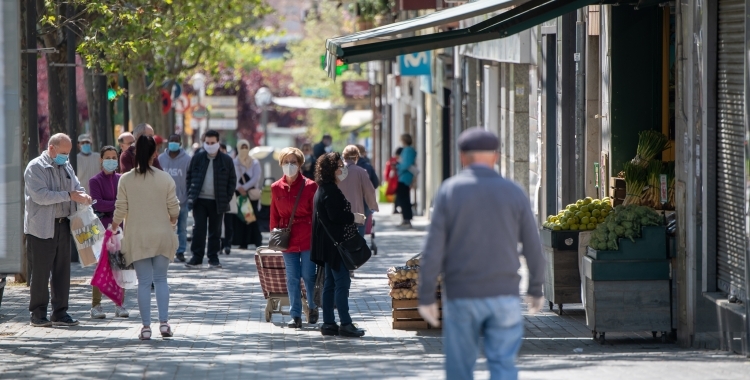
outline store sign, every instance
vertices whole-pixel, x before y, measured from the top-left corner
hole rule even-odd
[[[410,54],[399,56],[399,60],[400,76],[412,76],[431,75],[431,52],[429,51]]]
[[[365,80],[366,81],[342,81],[342,91],[344,96],[350,98],[364,98],[370,96],[370,86],[369,82]]]
[[[220,130],[236,130],[238,126],[238,119],[209,119],[208,126],[209,129]]]
[[[405,11],[412,10],[432,10],[436,9],[437,4],[441,0],[399,0],[399,10]]]

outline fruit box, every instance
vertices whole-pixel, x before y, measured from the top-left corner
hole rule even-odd
[[[598,250],[588,247],[587,255],[596,260],[663,260],[668,258],[666,228],[665,226],[649,226],[641,228],[641,238],[635,238],[635,243],[628,238],[620,238],[618,242],[619,249],[614,251],[606,250]]]
[[[544,228],[541,231],[542,242],[544,246],[553,248],[562,251],[578,251],[578,245],[579,231],[555,231]]]

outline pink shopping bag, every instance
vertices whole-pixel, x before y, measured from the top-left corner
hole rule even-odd
[[[123,306],[125,290],[118,285],[114,277],[112,269],[110,265],[109,255],[107,251],[107,243],[112,237],[112,232],[108,229],[105,233],[104,244],[102,244],[102,251],[95,271],[91,281],[91,285],[98,287],[101,293],[109,298],[118,306]]]

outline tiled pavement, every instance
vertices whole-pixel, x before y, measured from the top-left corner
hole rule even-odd
[[[351,293],[350,307],[356,323],[368,331],[363,339],[323,337],[311,326],[298,331],[285,328],[281,315],[274,315],[273,323],[265,322],[263,312],[265,305],[251,251],[235,251],[228,257],[222,256],[223,270],[190,271],[176,263],[170,269],[171,306],[170,313],[175,335],[174,339],[139,342],[136,337],[140,326],[134,291],[128,291],[126,305],[132,312],[130,319],[113,319],[114,306],[107,300],[103,303],[109,317],[104,320],[89,320],[90,287],[86,284],[93,269],[82,269],[75,264],[70,313],[81,320],[81,326],[69,328],[33,328],[28,325],[28,288],[21,286],[8,286],[0,311],[0,378],[89,379],[121,378],[166,379],[290,379],[443,378],[440,330],[410,331],[392,330],[390,324],[390,303],[385,272],[389,266],[401,265],[419,249],[427,222],[417,220],[413,231],[400,231],[395,228],[398,218],[390,215],[387,205],[377,219],[379,253],[357,274]],[[663,344],[651,338],[649,334],[608,334],[608,344],[600,345],[591,340],[591,333],[585,327],[583,309],[566,305],[566,314],[562,316],[546,311],[538,315],[526,317],[527,327],[519,362],[523,379],[645,379],[671,377],[682,379],[750,379],[750,362],[740,357],[719,352],[682,349],[673,344]],[[481,358],[477,367],[477,378],[489,378]]]

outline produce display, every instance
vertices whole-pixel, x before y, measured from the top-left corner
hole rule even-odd
[[[645,168],[648,167],[650,161],[656,157],[659,154],[670,147],[669,139],[662,133],[652,130],[647,130],[639,133],[639,142],[637,148],[637,154],[631,161],[632,164]]]
[[[619,250],[618,239],[623,238],[628,238],[634,242],[641,234],[641,227],[646,226],[657,226],[662,224],[662,216],[651,208],[645,206],[633,205],[624,206],[620,205],[615,208],[593,232],[589,244],[590,247],[597,250]]]
[[[393,299],[400,300],[415,299],[417,298],[419,274],[419,265],[422,254],[418,254],[407,261],[405,266],[392,267],[387,270],[387,276],[389,280],[390,295]],[[442,276],[438,277],[438,284],[441,284]],[[438,285],[438,294],[440,291],[440,285]]]
[[[656,209],[674,209],[674,194],[675,166],[674,162],[662,162],[658,154],[671,147],[668,137],[657,131],[649,130],[640,132],[636,156],[629,162],[624,164],[620,177],[626,181],[626,196],[622,205],[640,205],[652,207]],[[661,193],[661,175],[667,175],[667,202],[662,204]]]
[[[544,228],[556,231],[594,230],[598,224],[603,223],[612,210],[611,200],[608,196],[600,200],[588,197],[568,206],[556,215],[550,215],[547,220],[543,225]]]

